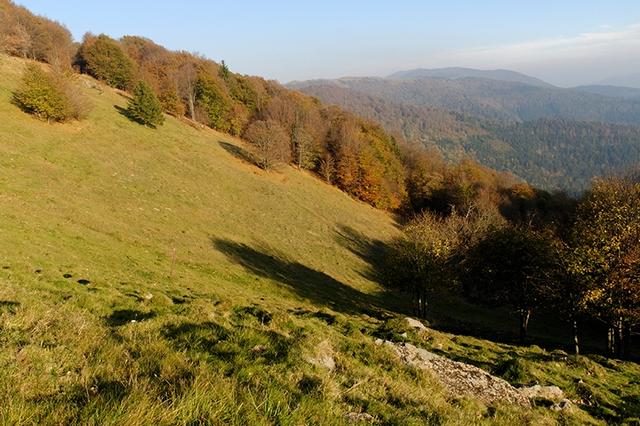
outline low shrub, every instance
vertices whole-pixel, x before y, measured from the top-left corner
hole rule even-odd
[[[79,92],[70,81],[71,77],[59,71],[45,71],[42,67],[31,63],[25,70],[20,87],[14,92],[13,101],[24,111],[42,120],[49,122],[64,122],[72,120],[85,118],[89,110],[89,105]]]

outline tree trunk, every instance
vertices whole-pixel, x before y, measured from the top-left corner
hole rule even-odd
[[[629,359],[630,354],[630,350],[631,340],[630,342],[631,334],[631,326],[627,323],[625,323],[623,327],[623,340],[624,344],[623,355],[624,359]]]
[[[579,330],[578,323],[577,319],[574,318],[573,323],[574,344],[575,355],[579,355],[580,351],[579,346]]]
[[[188,94],[189,111],[191,118],[194,122],[198,120],[196,120],[195,111],[195,102],[193,93],[192,92]]]
[[[615,355],[614,344],[614,331],[613,327],[610,326],[608,329],[607,336],[607,351],[610,357]]]
[[[521,309],[520,312],[520,341],[523,342],[526,340],[528,331],[528,325],[531,312],[531,310],[529,309]]]
[[[621,358],[623,354],[623,347],[625,346],[623,328],[623,318],[619,318],[616,324],[615,333],[616,346],[615,344],[616,353],[617,358]]]

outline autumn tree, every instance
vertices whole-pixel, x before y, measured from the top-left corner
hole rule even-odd
[[[383,274],[388,285],[410,294],[415,314],[422,317],[426,316],[429,295],[438,290],[456,290],[460,265],[470,247],[474,246],[489,233],[504,226],[504,221],[494,208],[493,210],[473,210],[462,216],[456,213],[443,217],[435,213],[426,211],[416,217],[403,229],[403,233],[389,244],[383,264]]]
[[[273,120],[261,121],[252,122],[243,135],[254,147],[257,158],[257,162],[260,167],[264,169],[269,169],[279,162],[287,161],[289,156],[288,136],[282,127],[278,123]]]
[[[139,81],[134,89],[133,96],[128,105],[127,114],[133,120],[141,124],[154,128],[164,123],[164,119],[162,107],[156,96],[150,86],[143,81]]]
[[[628,353],[631,326],[640,323],[640,230],[640,184],[636,178],[615,177],[596,180],[579,204],[571,241],[573,249],[571,271],[581,285],[588,289],[587,297],[591,313],[609,326],[608,341],[608,348],[611,354],[620,356]]]
[[[177,69],[173,74],[173,78],[177,87],[179,95],[187,105],[189,117],[194,121],[197,121],[196,112],[196,84],[198,80],[198,66],[194,58],[190,54],[183,52],[178,54],[178,65]]]
[[[133,62],[124,51],[119,43],[106,35],[102,34],[98,36],[86,34],[78,52],[77,59],[77,63],[83,73],[87,73],[100,80],[104,81],[111,86],[119,89],[126,90],[131,88],[134,81],[135,71]]]
[[[59,23],[43,17],[35,15],[25,8],[4,0],[0,5],[0,49],[9,54],[46,62],[60,69],[65,69],[70,66],[73,47],[73,43],[71,35],[67,28]]]

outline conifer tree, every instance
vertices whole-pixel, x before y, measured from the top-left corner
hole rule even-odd
[[[131,119],[141,124],[154,128],[164,123],[164,117],[162,111],[162,106],[151,88],[143,81],[139,81],[134,90],[133,97],[129,102],[127,113]]]

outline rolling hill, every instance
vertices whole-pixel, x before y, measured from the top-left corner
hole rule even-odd
[[[477,78],[526,84],[541,87],[555,87],[539,79],[520,73],[508,70],[484,70],[456,67],[448,67],[450,68],[426,69],[423,68],[405,71],[395,72],[387,77],[391,79],[406,79],[429,78],[436,78],[454,80],[468,78]]]
[[[417,106],[443,109],[470,115],[489,120],[508,122],[516,122],[557,118],[584,121],[596,121],[619,124],[640,124],[640,101],[613,99],[609,97],[567,89],[538,87],[527,84],[479,78],[467,78],[453,79],[431,78],[388,79],[362,77],[364,78],[343,78],[335,80],[315,80],[291,83],[290,87],[301,90],[311,86],[326,85],[333,85],[393,102]]]
[[[404,335],[411,342],[455,359],[477,364],[490,371],[516,358],[525,360],[531,379],[556,382],[574,396],[573,383],[582,376],[590,387],[605,379],[612,387],[637,374],[633,362],[604,367],[585,357],[580,365],[548,362],[549,352],[537,347],[522,347],[439,331],[461,324],[492,324],[495,330],[511,330],[508,309],[485,309],[450,300],[434,301],[428,335],[401,326],[406,301],[379,286],[372,265],[385,241],[399,233],[394,217],[353,199],[309,174],[287,166],[269,174],[244,161],[246,147],[242,141],[170,116],[159,130],[138,125],[120,113],[129,96],[84,76],[77,77],[82,92],[94,105],[86,121],[48,125],[20,111],[10,100],[26,62],[0,55],[0,263],[0,424],[269,424],[286,423],[345,424],[360,412],[386,423],[426,422],[437,417],[442,424],[472,424],[552,423],[561,418],[579,423],[600,421],[581,409],[559,414],[542,407],[532,409],[499,403],[490,407],[469,397],[453,399],[430,374],[400,364],[392,351],[373,344],[377,336]],[[599,399],[621,407],[626,393],[613,394],[614,387],[600,390]],[[545,323],[532,326],[532,335],[553,339]],[[593,379],[584,375],[585,368],[599,371]]]

